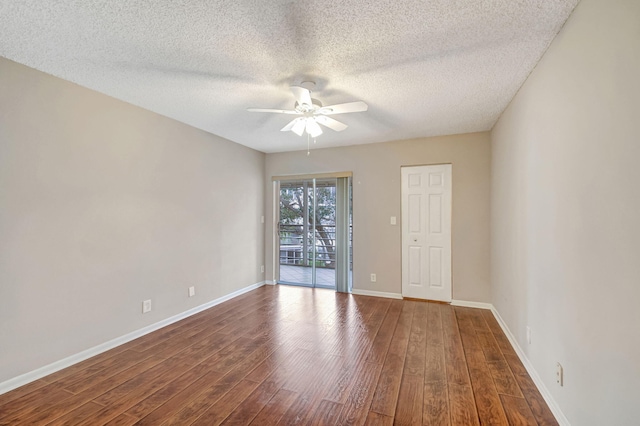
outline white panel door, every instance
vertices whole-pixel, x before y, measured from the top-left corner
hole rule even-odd
[[[402,294],[406,297],[450,302],[452,299],[451,246],[452,165],[442,165],[401,167],[402,181]]]

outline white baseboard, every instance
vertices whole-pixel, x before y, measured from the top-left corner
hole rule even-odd
[[[560,426],[571,426],[568,420],[561,410],[559,406],[547,388],[532,364],[523,351],[514,335],[513,335],[495,307],[491,306],[492,312],[497,321],[532,379],[555,417]]]
[[[380,297],[396,299],[403,299],[402,295],[398,293],[382,292],[366,290],[356,289],[352,289],[352,294],[357,295]]]
[[[266,282],[260,282],[238,290],[226,295],[163,320],[109,341],[83,351],[32,371],[0,383],[0,395],[19,387],[97,355],[111,349],[164,327],[178,321],[203,311],[238,296],[263,286]]]
[[[276,281],[272,280],[266,280],[265,283],[267,285],[276,285],[277,283]]]
[[[452,300],[451,303],[452,306],[468,307],[473,308],[477,308],[491,310],[493,309],[493,305],[489,303],[471,301],[457,300]]]

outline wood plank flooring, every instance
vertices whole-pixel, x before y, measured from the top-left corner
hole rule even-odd
[[[345,295],[326,290],[281,286],[265,286],[0,396],[0,425],[363,425],[553,425],[557,423],[490,311],[430,303]]]

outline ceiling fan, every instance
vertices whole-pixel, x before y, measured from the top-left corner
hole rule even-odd
[[[365,102],[359,101],[345,103],[328,106],[324,106],[316,99],[311,99],[311,92],[315,87],[315,82],[304,82],[299,86],[291,86],[290,88],[294,96],[296,101],[292,110],[254,108],[247,108],[251,112],[263,112],[299,115],[280,130],[283,131],[291,131],[301,137],[306,130],[308,135],[314,138],[323,133],[321,125],[325,126],[335,131],[341,131],[347,128],[347,125],[330,117],[332,115],[346,113],[367,111],[368,106]]]

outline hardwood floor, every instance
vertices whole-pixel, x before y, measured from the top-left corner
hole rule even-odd
[[[557,423],[490,311],[431,303],[345,295],[326,290],[280,286],[265,286],[85,361],[0,396],[0,425],[61,425],[273,425],[277,424],[334,425],[553,425]]]

